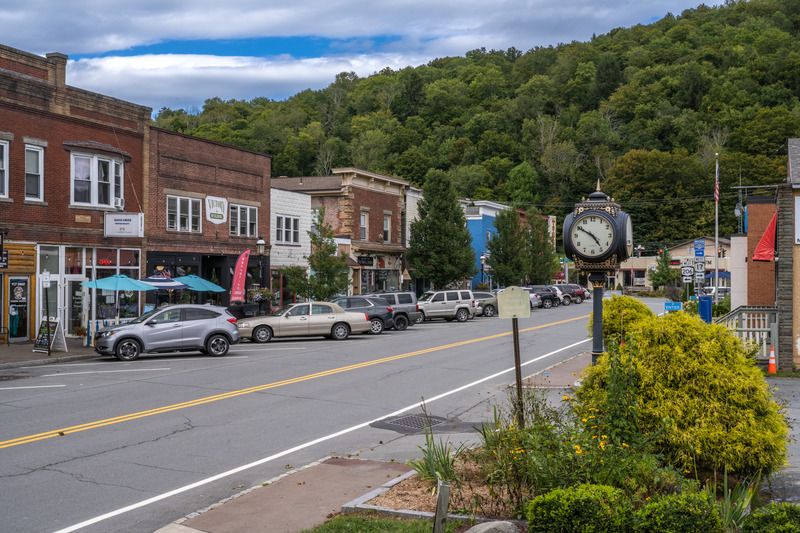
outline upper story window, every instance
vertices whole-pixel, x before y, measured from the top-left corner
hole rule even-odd
[[[44,148],[30,145],[25,145],[25,200],[43,201],[44,177]]]
[[[367,240],[368,234],[369,212],[363,209],[360,213],[359,234],[359,240]]]
[[[276,230],[275,241],[281,243],[286,243],[295,244],[299,243],[299,217],[277,216],[276,219]]]
[[[86,154],[71,153],[71,204],[78,205],[113,208],[124,208],[123,191],[124,169],[122,161],[102,156]]]
[[[232,204],[230,206],[230,235],[237,236],[242,236],[253,237],[258,235],[258,209],[254,207]]]
[[[167,196],[167,230],[173,231],[199,233],[202,232],[201,220],[202,214],[202,203],[200,199],[174,196]]]
[[[312,208],[311,213],[311,231],[314,235],[319,233],[319,228],[317,224],[319,217],[321,213],[321,208]]]
[[[0,197],[8,198],[9,194],[8,173],[8,151],[9,145],[7,141],[0,141]]]
[[[384,214],[383,225],[383,238],[384,242],[389,242],[391,239],[391,214]]]

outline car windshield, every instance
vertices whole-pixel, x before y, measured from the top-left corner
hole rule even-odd
[[[427,292],[422,296],[420,297],[419,301],[427,301],[431,299],[433,297],[434,293],[432,292]]]
[[[131,321],[128,323],[141,323],[145,321],[151,317],[157,312],[161,311],[163,308],[161,309],[155,309],[146,313]]]

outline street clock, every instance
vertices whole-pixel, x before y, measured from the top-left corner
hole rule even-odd
[[[563,228],[564,247],[566,256],[574,260],[578,269],[586,271],[612,271],[617,269],[620,263],[632,255],[633,245],[632,222],[629,215],[621,210],[620,206],[598,189],[586,199],[576,204],[574,210],[566,216]]]

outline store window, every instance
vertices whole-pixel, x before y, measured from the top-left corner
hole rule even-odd
[[[230,209],[230,235],[246,237],[255,237],[258,233],[257,225],[258,219],[258,209],[255,207],[231,204]]]
[[[25,148],[25,200],[43,201],[44,177],[44,149],[38,146],[26,145]]]
[[[120,208],[124,206],[123,195],[123,164],[121,160],[87,154],[71,153],[71,204],[111,208],[116,207]]]
[[[198,199],[174,196],[167,196],[167,230],[174,231],[199,233],[202,231],[201,222],[202,213],[201,200]]]
[[[84,249],[75,247],[66,247],[65,252],[65,274],[72,274],[79,275],[83,274],[84,258]]]
[[[59,275],[59,246],[39,246],[39,275],[46,271],[54,275]]]

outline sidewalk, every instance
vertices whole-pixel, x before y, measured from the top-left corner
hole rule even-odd
[[[67,338],[68,353],[52,351],[49,358],[46,353],[36,352],[32,352],[33,342],[7,344],[0,344],[0,370],[14,368],[22,366],[31,366],[86,359],[97,357],[97,355],[92,348],[88,348],[83,346],[80,339],[75,339]]]

